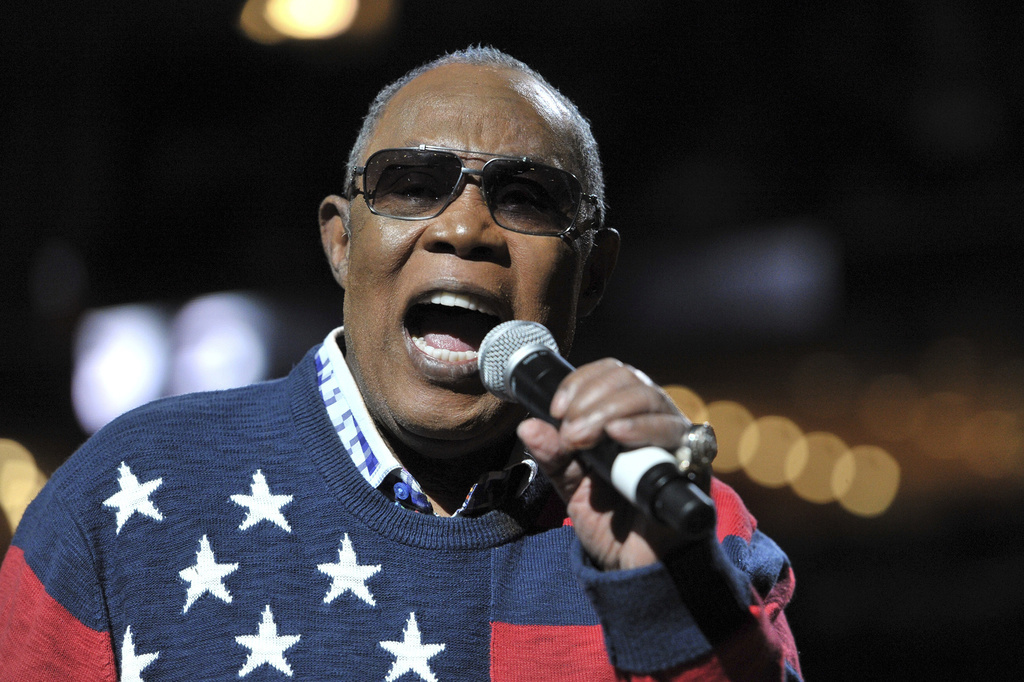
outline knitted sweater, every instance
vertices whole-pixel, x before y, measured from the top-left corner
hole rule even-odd
[[[139,408],[104,427],[59,469],[27,511],[0,570],[0,668],[3,680],[224,680],[228,679],[505,680],[602,680],[659,678],[797,679],[798,662],[783,611],[794,582],[786,556],[760,532],[734,492],[716,481],[712,492],[718,508],[718,539],[701,550],[740,597],[741,618],[723,629],[681,584],[700,583],[691,557],[632,571],[602,573],[589,565],[550,485],[540,476],[516,506],[474,518],[437,518],[396,507],[370,486],[345,456],[320,399],[312,350],[286,378],[234,390],[170,398]]]

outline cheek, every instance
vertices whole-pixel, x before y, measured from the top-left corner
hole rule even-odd
[[[351,283],[364,288],[375,289],[386,281],[397,278],[414,247],[416,239],[416,231],[412,229],[397,229],[393,226],[370,224],[354,233],[351,240],[349,269]]]
[[[577,255],[559,242],[558,249],[523,249],[514,260],[520,264],[517,270],[518,295],[524,310],[529,308],[544,319],[560,323],[565,317],[574,317],[581,271]]]

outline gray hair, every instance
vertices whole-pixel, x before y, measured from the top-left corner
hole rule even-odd
[[[570,125],[567,133],[574,160],[582,175],[580,179],[585,193],[596,196],[597,226],[603,225],[606,211],[603,172],[596,142],[587,119],[582,115],[574,103],[554,87],[541,75],[523,62],[493,47],[477,45],[443,55],[412,70],[380,91],[371,104],[349,156],[345,180],[346,193],[350,192],[354,181],[353,168],[358,165],[376,128],[387,106],[398,91],[417,77],[433,69],[451,64],[463,64],[507,68],[531,77],[549,90],[554,98],[567,109],[570,115]]]

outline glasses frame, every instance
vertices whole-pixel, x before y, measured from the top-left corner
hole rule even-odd
[[[528,157],[506,156],[489,152],[427,145],[423,144],[417,146],[379,149],[367,158],[367,163],[376,156],[386,152],[429,151],[449,153],[461,163],[460,176],[447,198],[436,212],[430,215],[413,217],[393,215],[378,211],[373,204],[373,193],[367,193],[365,186],[365,173],[367,165],[353,166],[349,189],[347,195],[350,200],[357,194],[361,194],[367,207],[373,214],[388,218],[407,221],[430,220],[442,214],[461,193],[466,183],[467,175],[482,178],[488,165],[496,161],[517,161],[546,167],[568,175],[579,189],[580,198],[577,202],[569,225],[560,232],[545,233],[525,231],[504,225],[495,214],[481,181],[480,190],[493,222],[503,229],[522,234],[538,236],[566,237],[575,235],[582,206],[584,201],[597,205],[600,199],[595,195],[585,193],[581,182],[574,174],[566,170],[532,160]],[[465,163],[459,153],[488,156],[492,157],[479,169],[466,167]],[[363,179],[363,188],[357,187],[356,176]]]

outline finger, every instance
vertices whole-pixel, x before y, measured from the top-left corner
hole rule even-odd
[[[584,468],[563,445],[556,429],[548,423],[538,419],[527,419],[518,425],[517,434],[542,471],[555,486],[562,498],[568,502],[579,486],[585,475]]]
[[[573,395],[566,407],[563,419],[571,419],[578,415],[591,413],[603,405],[611,394],[630,391],[642,391],[650,397],[651,402],[647,408],[651,411],[663,411],[670,408],[663,392],[643,373],[630,366],[620,364],[616,366],[598,368],[578,378],[574,377]]]
[[[571,458],[571,454],[562,444],[558,431],[555,427],[540,419],[530,418],[520,423],[517,428],[517,435],[533,457],[545,467],[555,472],[565,468]]]
[[[578,393],[594,380],[608,373],[625,367],[623,362],[611,358],[605,358],[598,361],[584,365],[574,371],[563,380],[551,402],[549,409],[550,413],[557,419],[565,418],[567,407],[575,400]]]
[[[622,392],[641,391],[646,397],[643,411],[676,412],[676,407],[664,392],[645,374],[637,369],[616,360],[607,359],[584,366],[566,378],[562,383],[551,404],[559,408],[551,413],[557,418],[564,420],[571,420],[594,412],[606,404],[611,395]]]
[[[684,415],[646,414],[609,421],[605,426],[607,436],[630,450],[651,445],[674,451],[681,443],[684,435],[692,424]]]
[[[569,405],[560,429],[561,436],[566,445],[573,449],[593,447],[605,436],[607,425],[612,421],[651,414],[659,414],[685,421],[684,417],[661,390],[633,378],[629,378],[630,373],[613,372],[595,379],[577,393],[574,401]]]

